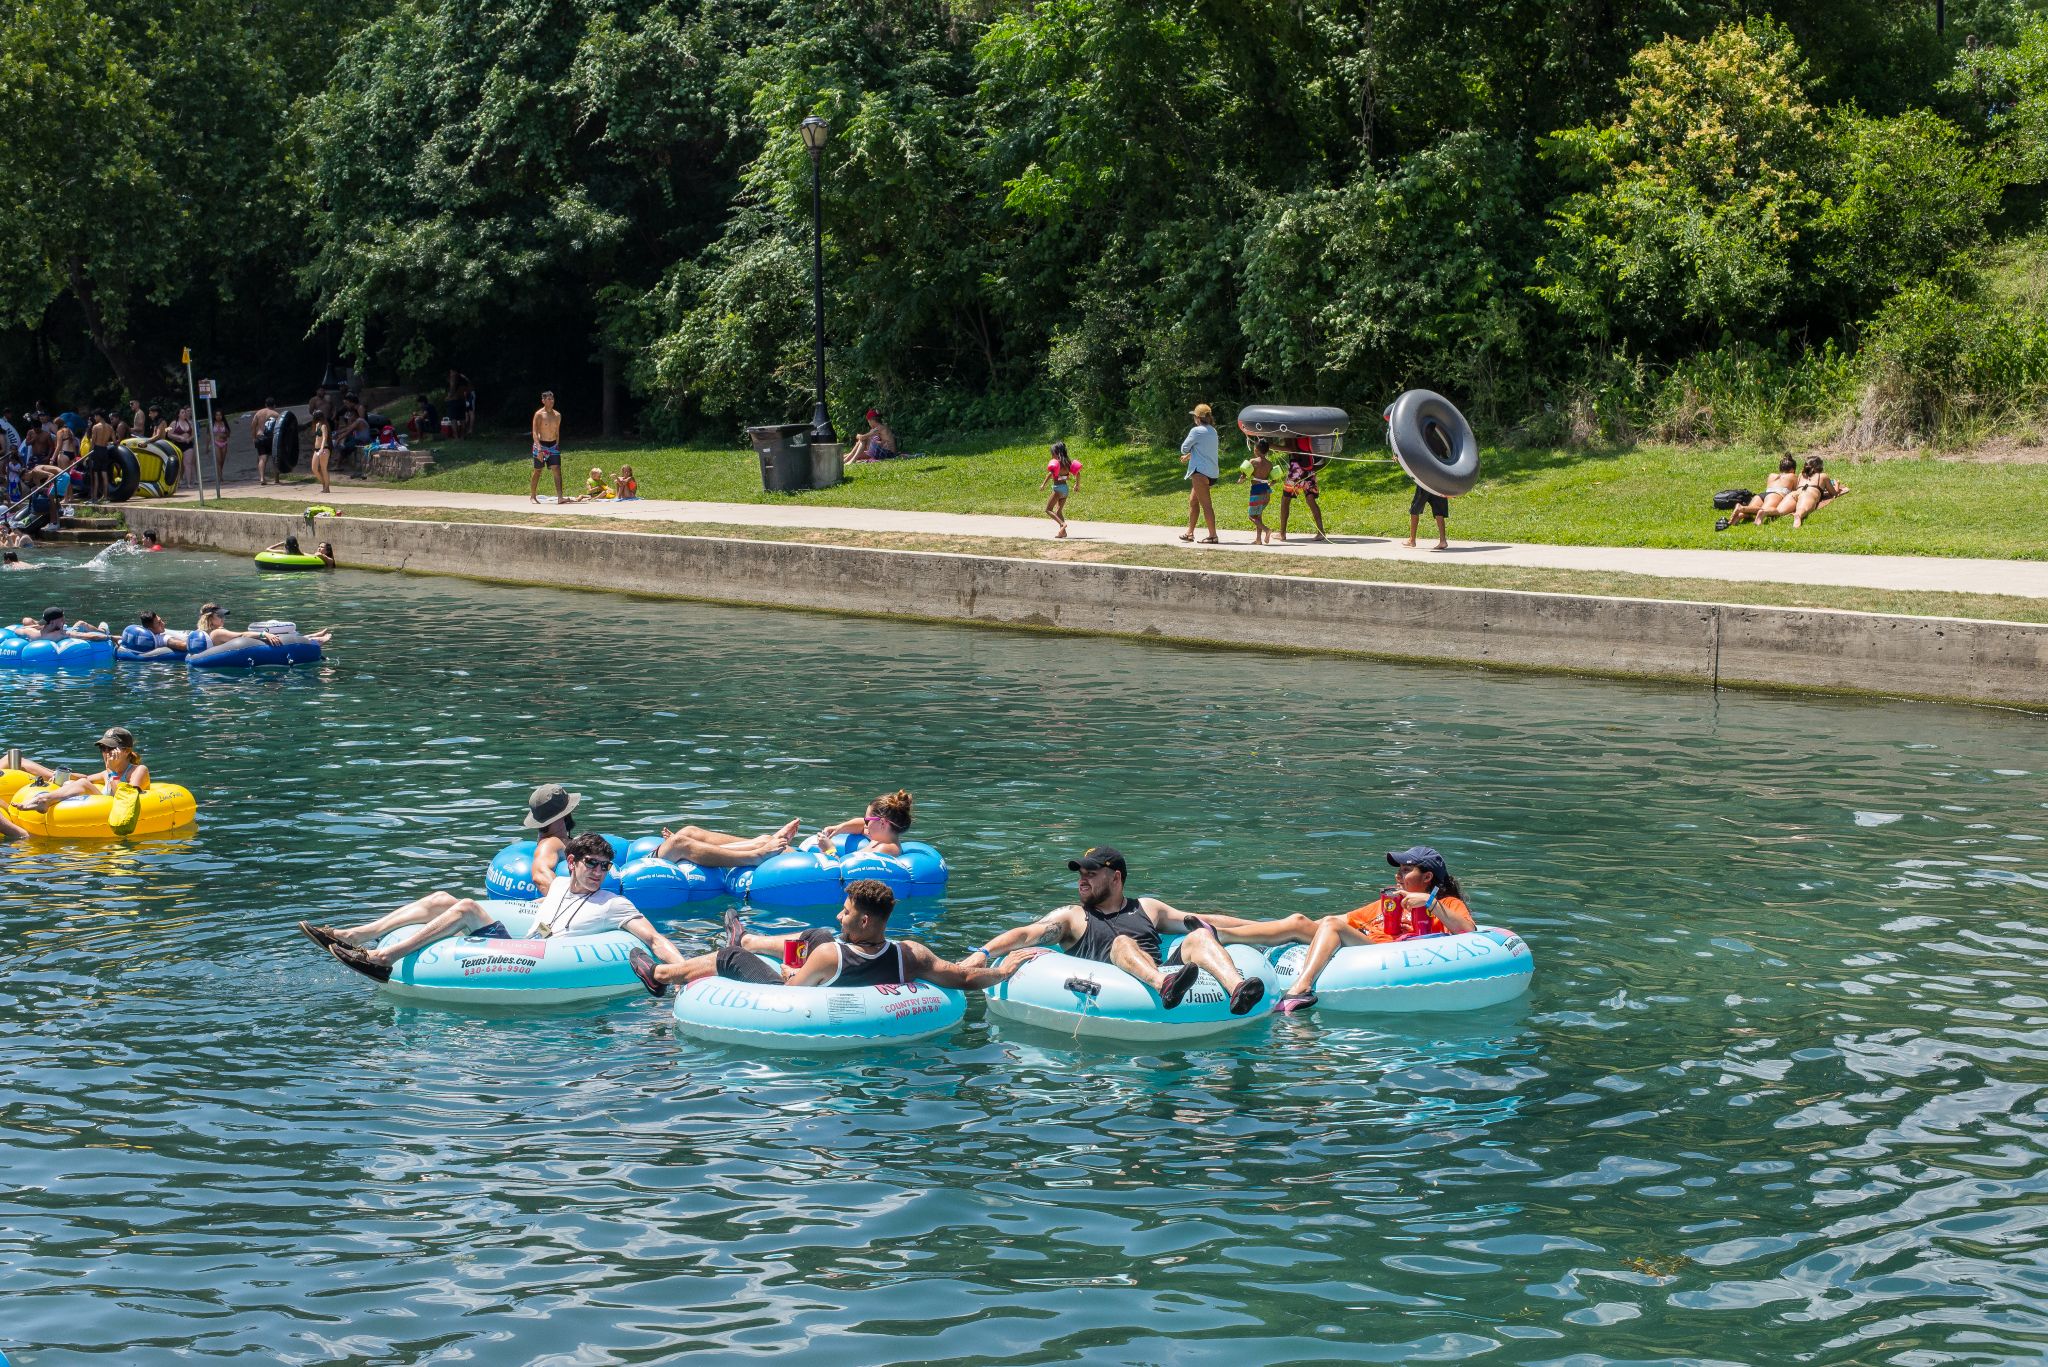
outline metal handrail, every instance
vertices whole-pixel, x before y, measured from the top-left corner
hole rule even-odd
[[[30,503],[53,483],[54,479],[40,486],[4,509],[0,509],[0,521],[12,525],[11,520],[15,512]],[[59,474],[68,474],[85,458],[86,452],[81,450],[70,463],[60,469]],[[61,506],[58,517],[52,520],[61,521]]]

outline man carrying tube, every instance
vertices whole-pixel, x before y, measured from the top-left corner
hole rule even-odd
[[[999,934],[977,953],[992,958],[1018,947],[1054,943],[1071,956],[1119,966],[1155,991],[1166,1009],[1177,1007],[1202,970],[1207,970],[1228,993],[1232,1015],[1248,1014],[1264,996],[1264,982],[1241,975],[1218,939],[1203,920],[1152,897],[1126,897],[1127,863],[1118,850],[1098,845],[1067,864],[1077,874],[1080,903],[1061,907],[1035,922]],[[1163,967],[1160,959],[1161,931],[1187,933]]]
[[[389,981],[394,963],[438,940],[460,934],[486,938],[510,938],[510,932],[476,901],[437,891],[376,920],[344,930],[298,922],[300,930],[344,965],[377,981]],[[557,879],[538,906],[528,938],[583,936],[619,929],[638,939],[666,964],[680,964],[685,956],[626,899],[601,887],[613,863],[613,850],[601,835],[586,832],[568,842],[569,877]],[[411,925],[419,928],[388,947],[373,947],[388,933]]]
[[[1009,979],[1028,956],[1017,956],[1004,965],[970,968],[943,960],[916,940],[890,940],[885,932],[896,899],[891,889],[877,879],[859,879],[847,885],[846,898],[837,918],[838,934],[816,927],[797,937],[746,935],[737,910],[726,913],[727,944],[713,953],[657,965],[645,954],[635,950],[628,960],[652,996],[663,996],[670,985],[715,976],[743,982],[797,986],[854,987],[922,981],[955,989],[983,989]],[[801,962],[789,968],[789,944],[800,945]],[[763,961],[762,954],[783,954],[783,968]]]

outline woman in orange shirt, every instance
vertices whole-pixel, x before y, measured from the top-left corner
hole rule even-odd
[[[1310,950],[1295,981],[1275,1005],[1274,1010],[1289,1014],[1315,1005],[1314,982],[1341,947],[1388,942],[1425,935],[1470,933],[1476,925],[1442,856],[1432,847],[1416,846],[1384,856],[1397,870],[1396,887],[1386,890],[1380,899],[1349,912],[1313,919],[1300,914],[1267,923],[1205,913],[1200,919],[1224,942],[1271,945],[1307,942]]]

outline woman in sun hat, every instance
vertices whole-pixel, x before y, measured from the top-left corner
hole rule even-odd
[[[1217,523],[1210,492],[1212,484],[1220,477],[1219,439],[1213,420],[1213,410],[1208,403],[1198,403],[1190,412],[1194,423],[1179,448],[1190,486],[1189,508],[1186,531],[1178,539],[1192,543],[1198,516],[1205,519],[1208,534],[1204,540],[1206,544],[1218,544]]]

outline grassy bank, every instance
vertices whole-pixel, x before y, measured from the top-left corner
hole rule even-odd
[[[1372,561],[1324,559],[1263,552],[1113,545],[1045,540],[759,527],[661,521],[631,522],[548,511],[539,517],[482,510],[350,505],[347,516],[419,521],[583,527],[601,531],[698,536],[1150,566],[1335,579],[1670,600],[1836,609],[1891,614],[2048,623],[2048,600],[2010,596],[1893,591],[1842,587],[1671,578],[1617,573],[1564,571],[1506,566],[1466,566],[1440,560]],[[214,505],[228,511],[300,513],[304,500],[234,497]]]
[[[1715,533],[1709,496],[1725,486],[1761,489],[1777,458],[1744,448],[1640,446],[1602,455],[1543,449],[1489,449],[1481,488],[1453,504],[1452,533],[1457,540],[1656,547],[1756,549],[2033,559],[2048,557],[2048,463],[1962,463],[1929,459],[1829,460],[1830,472],[1853,490],[1796,531],[1787,520]],[[613,473],[622,461],[634,464],[644,497],[759,503],[796,499],[818,504],[969,513],[1032,514],[1043,504],[1044,442],[1007,435],[932,447],[914,458],[850,468],[844,485],[794,495],[761,491],[756,457],[746,448],[570,441],[564,479],[573,494],[593,463]],[[1177,455],[1171,449],[1069,442],[1086,469],[1069,515],[1104,521],[1172,523],[1185,517],[1186,497]],[[1333,464],[1323,472],[1324,513],[1333,529],[1366,534],[1406,533],[1410,485],[1393,465]],[[437,447],[439,467],[407,487],[524,494],[530,470],[526,442],[484,438]],[[1218,515],[1225,527],[1248,528],[1243,485],[1227,482],[1217,492]],[[1378,422],[1368,417],[1354,429],[1351,453],[1377,456]],[[1313,530],[1298,506],[1289,531]],[[1226,479],[1235,480],[1234,461],[1226,460]],[[1268,522],[1277,525],[1277,498]]]

